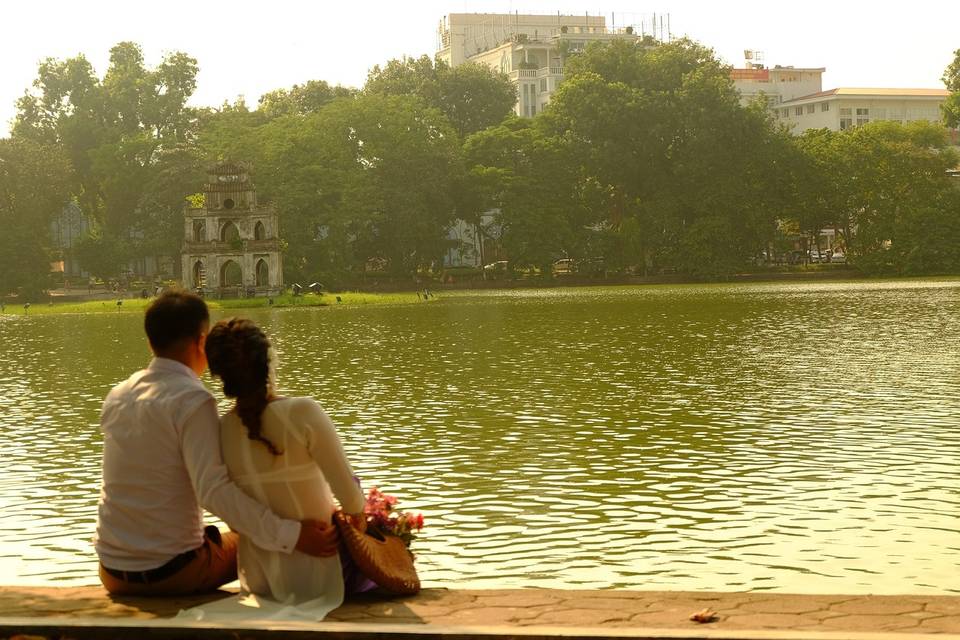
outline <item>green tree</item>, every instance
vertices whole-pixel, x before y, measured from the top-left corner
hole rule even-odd
[[[563,138],[551,135],[541,127],[539,121],[513,117],[501,124],[470,136],[464,146],[464,154],[475,196],[485,206],[495,208],[500,243],[509,256],[512,268],[532,267],[549,276],[554,260],[564,257],[584,257],[587,232],[587,223],[579,192],[578,173],[579,169]]]
[[[124,243],[144,237],[151,231],[139,223],[152,214],[144,211],[146,190],[161,169],[158,164],[164,152],[190,142],[197,128],[197,112],[185,105],[196,88],[197,62],[184,53],[169,53],[155,69],[145,66],[141,49],[136,43],[122,42],[111,48],[109,66],[102,80],[97,78],[87,60],[81,56],[61,61],[50,58],[41,64],[32,90],[20,98],[13,136],[62,146],[74,166],[75,189],[82,211],[94,221],[105,237]],[[160,242],[164,238],[148,238]]]
[[[234,158],[252,159],[257,169],[255,178],[264,200],[271,199],[282,213],[281,235],[287,244],[284,275],[290,281],[318,280],[327,284],[355,279],[370,259],[381,259],[395,276],[408,276],[437,264],[446,248],[446,232],[454,214],[453,185],[461,169],[456,136],[443,114],[412,95],[363,94],[356,97],[338,97],[312,114],[279,117],[257,127],[248,127],[240,137],[244,141],[232,148],[250,151]]]
[[[642,270],[668,268],[701,275],[721,275],[738,269],[775,234],[777,210],[783,203],[776,186],[781,153],[790,147],[785,133],[778,130],[763,107],[742,108],[726,67],[707,48],[687,40],[655,45],[618,40],[605,44],[596,43],[567,60],[568,76],[541,117],[554,135],[569,139],[569,149],[582,161],[584,190],[602,230],[608,262],[621,267],[634,266]]]
[[[118,275],[123,265],[136,257],[134,248],[130,242],[111,235],[105,235],[101,227],[94,221],[92,230],[78,242],[75,248],[75,254],[83,268],[94,276],[105,280]]]
[[[940,126],[925,122],[914,122],[906,125],[890,122],[876,122],[843,132],[838,136],[839,152],[845,167],[849,167],[851,175],[843,186],[846,208],[852,224],[856,229],[852,251],[862,267],[871,272],[892,271],[902,273],[906,270],[907,256],[912,255],[910,271],[914,273],[926,272],[932,265],[926,267],[918,257],[924,254],[922,242],[935,242],[934,235],[918,234],[918,229],[932,230],[933,225],[923,224],[920,217],[941,217],[934,214],[948,207],[952,216],[955,211],[945,194],[952,190],[946,171],[957,165],[957,153],[947,147],[946,131]],[[940,241],[953,225],[948,224],[943,227]]]
[[[451,194],[454,176],[460,171],[459,146],[455,134],[442,114],[415,96],[366,95],[354,101],[335,101],[324,113],[326,124],[339,134],[340,143],[347,146],[353,159],[351,175],[337,222],[351,222],[358,254],[366,258],[381,257],[387,259],[390,270],[396,274],[409,274],[438,264],[447,245],[446,234],[454,215],[454,202]]]
[[[278,89],[264,94],[259,100],[258,111],[268,118],[292,115],[305,115],[319,111],[322,107],[337,98],[352,97],[357,92],[353,89],[339,85],[331,87],[327,82],[320,80],[311,80],[302,85],[295,85],[289,89]]]
[[[256,164],[262,154],[260,134],[260,129],[270,121],[260,110],[250,110],[242,98],[238,98],[234,103],[225,102],[218,108],[208,108],[200,111],[197,135],[194,144],[210,162],[231,159],[242,159]]]
[[[960,124],[960,48],[954,52],[954,58],[943,73],[942,80],[950,94],[945,101],[941,108],[945,125],[949,128],[957,128]]]
[[[948,146],[946,132],[942,126],[924,122],[904,124],[880,121],[839,132],[819,131],[806,133],[798,139],[798,145],[814,168],[813,175],[806,176],[808,193],[817,192],[817,198],[804,198],[810,210],[803,227],[812,233],[831,224],[843,230],[849,258],[867,273],[914,274],[944,272],[959,268],[954,247],[959,243],[957,193],[946,172],[957,164],[957,154]]]
[[[71,171],[68,160],[58,147],[22,139],[0,139],[0,230],[0,295],[18,291],[27,300],[33,299],[48,286],[48,277],[52,256],[49,244],[51,220],[60,212],[69,200]]]
[[[512,110],[516,102],[516,89],[506,75],[495,71],[484,65],[469,63],[452,68],[441,60],[434,61],[426,55],[417,58],[391,59],[384,67],[376,66],[370,71],[364,89],[365,93],[389,95],[415,95],[444,113],[461,139],[470,134],[501,122]]]

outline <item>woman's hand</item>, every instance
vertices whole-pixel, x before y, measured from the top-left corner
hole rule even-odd
[[[346,514],[346,517],[352,526],[362,533],[365,533],[367,528],[367,523],[366,516],[363,512],[359,514]]]

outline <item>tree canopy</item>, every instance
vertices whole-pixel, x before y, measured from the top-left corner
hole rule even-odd
[[[870,273],[936,273],[960,270],[960,199],[948,173],[958,162],[942,127],[933,124],[878,122],[839,132],[816,130],[793,137],[763,103],[742,106],[727,68],[710,49],[686,39],[666,43],[622,39],[565,54],[565,79],[535,118],[515,117],[516,89],[508,76],[478,64],[450,66],[427,57],[394,59],[372,69],[360,91],[315,79],[265,93],[253,109],[241,98],[213,109],[189,106],[197,82],[198,62],[183,52],[168,53],[158,65],[149,67],[138,44],[123,41],[111,49],[108,69],[99,77],[85,57],[43,60],[32,86],[19,101],[11,138],[0,140],[0,222],[3,226],[0,292],[37,292],[44,284],[53,249],[43,230],[70,200],[84,213],[89,230],[75,251],[85,269],[100,277],[113,277],[129,260],[146,255],[177,255],[182,239],[183,204],[202,184],[204,166],[221,159],[250,162],[261,200],[273,200],[280,211],[286,280],[350,284],[371,273],[408,280],[440,271],[456,219],[472,224],[497,258],[508,258],[511,268],[549,274],[554,261],[563,258],[598,265],[605,272],[724,277],[788,252],[804,254],[823,228],[833,228],[852,265]],[[960,50],[943,77],[952,94],[943,108],[944,122],[954,128],[960,121]]]

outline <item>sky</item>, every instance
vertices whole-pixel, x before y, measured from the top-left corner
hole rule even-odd
[[[822,0],[798,0],[748,3],[717,0],[658,0],[654,3],[617,0],[598,5],[596,1],[544,0],[439,0],[323,2],[307,0],[231,1],[177,0],[149,3],[136,0],[46,0],[39,2],[0,0],[0,135],[5,135],[15,112],[15,101],[32,84],[40,60],[85,55],[101,75],[105,71],[110,47],[120,41],[133,41],[142,45],[148,66],[160,62],[166,52],[183,51],[198,59],[200,70],[192,104],[214,106],[242,95],[252,107],[262,93],[315,79],[361,87],[371,66],[405,55],[434,54],[439,20],[448,13],[503,12],[607,15],[616,14],[618,25],[631,16],[669,14],[673,36],[689,36],[709,46],[727,63],[743,66],[743,49],[763,50],[766,64],[825,67],[824,90],[840,86],[942,88],[941,75],[960,45],[960,0],[915,0],[909,4],[897,3],[899,10],[885,9],[886,2],[841,2]]]

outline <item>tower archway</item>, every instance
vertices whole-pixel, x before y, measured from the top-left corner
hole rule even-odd
[[[269,267],[266,261],[261,258],[256,262],[255,277],[255,287],[265,287],[269,286]]]
[[[228,260],[221,265],[220,276],[220,287],[238,286],[242,285],[243,279],[242,268],[235,260]]]
[[[194,288],[201,288],[205,287],[205,271],[203,263],[201,260],[196,260],[192,269],[192,282]]]

